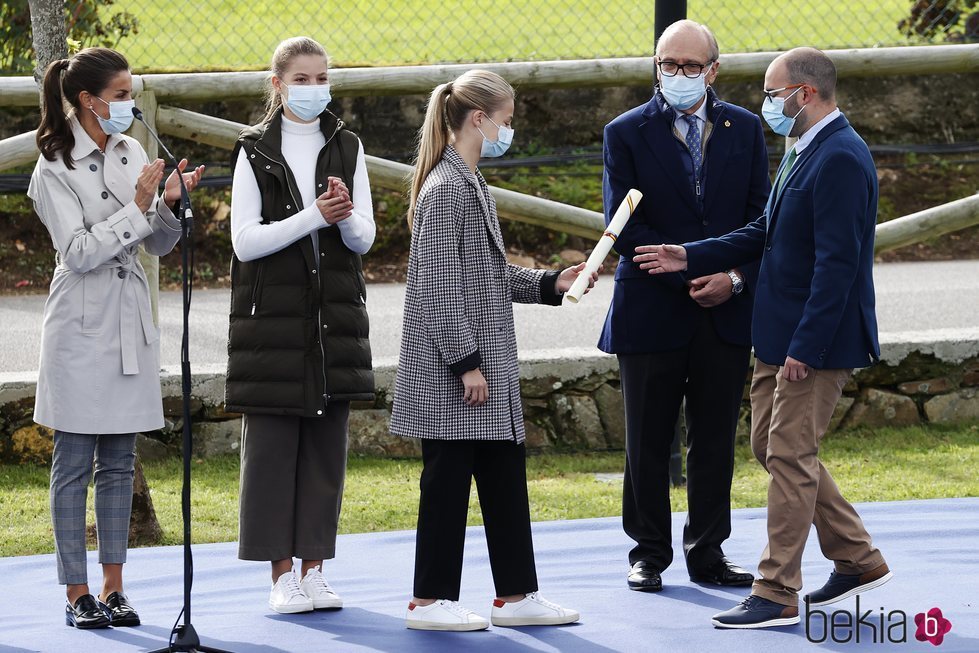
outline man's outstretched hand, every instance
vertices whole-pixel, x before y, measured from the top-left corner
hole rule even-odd
[[[640,269],[646,270],[651,274],[658,274],[672,272],[681,272],[687,269],[687,254],[685,248],[679,245],[646,245],[637,247],[633,261],[639,265]]]

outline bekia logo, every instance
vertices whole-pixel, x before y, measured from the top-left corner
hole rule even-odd
[[[919,613],[915,616],[914,620],[917,626],[917,631],[914,637],[919,641],[927,641],[936,646],[941,645],[945,636],[952,628],[951,622],[943,616],[940,608],[934,607],[926,613]]]
[[[817,644],[830,640],[837,643],[906,643],[908,639],[908,615],[902,610],[887,611],[881,606],[877,612],[871,609],[862,612],[859,593],[856,597],[855,611],[838,610],[828,613],[818,609],[812,609],[806,600],[805,628],[808,641]],[[928,642],[935,646],[941,645],[945,636],[952,628],[951,622],[945,618],[939,608],[933,607],[926,613],[915,614],[914,622],[917,627],[914,638],[921,642]]]

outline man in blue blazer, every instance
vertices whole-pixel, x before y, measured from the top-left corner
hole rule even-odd
[[[668,461],[681,403],[686,397],[688,514],[683,534],[683,549],[690,578],[716,585],[750,585],[754,576],[726,559],[721,545],[731,534],[730,507],[734,438],[748,370],[751,310],[758,266],[751,264],[689,279],[677,274],[653,278],[632,261],[636,246],[656,242],[680,243],[724,234],[748,224],[762,212],[770,188],[766,148],[760,119],[749,111],[719,100],[710,86],[719,71],[717,42],[707,27],[686,19],[667,27],[656,46],[657,87],[652,100],[617,117],[604,130],[604,204],[607,222],[630,188],[639,189],[645,197],[614,245],[621,258],[615,276],[613,299],[599,343],[601,350],[618,356],[626,414],[626,464],[623,497],[623,528],[636,543],[629,555],[628,587],[640,591],[662,590],[661,573],[673,559]]]
[[[871,365],[879,356],[872,270],[878,195],[876,170],[868,148],[835,105],[836,69],[826,54],[811,48],[796,48],[776,58],[766,72],[763,115],[775,133],[799,138],[783,159],[765,212],[759,220],[727,236],[676,246],[637,247],[636,263],[653,273],[685,271],[692,276],[762,258],[755,296],[753,337],[756,359],[751,391],[753,452],[770,474],[768,497],[768,541],[750,597],[739,605],[712,618],[713,625],[722,628],[758,628],[799,623],[798,594],[802,587],[801,558],[811,525],[815,525],[823,554],[834,562],[834,570],[824,587],[805,596],[811,606],[828,605],[881,585],[892,575],[860,519],[818,458],[818,448],[852,369]]]

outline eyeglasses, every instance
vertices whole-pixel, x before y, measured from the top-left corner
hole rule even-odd
[[[787,90],[804,88],[808,86],[807,84],[802,83],[785,86],[781,88],[769,90],[763,90],[764,96],[771,101],[775,100],[777,95]],[[816,89],[809,87],[810,93],[815,93]]]
[[[701,75],[704,70],[710,68],[713,62],[712,60],[704,64],[692,63],[680,64],[676,62],[667,60],[656,62],[661,74],[667,77],[671,77],[675,76],[682,71],[683,75],[688,78],[695,78]]]

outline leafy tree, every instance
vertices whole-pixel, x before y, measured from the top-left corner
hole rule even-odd
[[[69,44],[75,49],[91,46],[116,47],[121,40],[131,34],[138,33],[139,21],[133,14],[123,11],[113,12],[107,8],[113,4],[115,0],[65,0],[64,5],[65,27]],[[22,74],[32,71],[36,54],[31,19],[30,4],[28,0],[0,0],[0,74]]]
[[[949,42],[979,42],[979,0],[913,0],[910,16],[899,23],[898,27],[908,38],[923,37],[930,40],[939,39]]]

